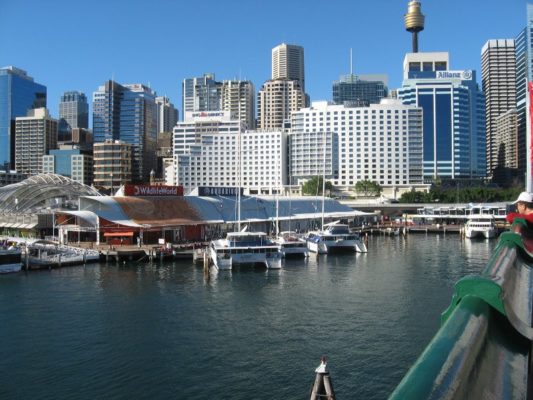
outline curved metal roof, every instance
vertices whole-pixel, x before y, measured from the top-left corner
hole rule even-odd
[[[21,213],[34,212],[49,207],[57,207],[58,205],[55,199],[72,200],[76,200],[80,196],[100,196],[100,193],[93,188],[63,176],[54,174],[39,174],[30,177],[21,182],[5,186],[0,188],[0,212],[6,213],[13,212]]]

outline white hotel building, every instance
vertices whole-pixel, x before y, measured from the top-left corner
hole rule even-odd
[[[231,187],[241,186],[250,194],[274,194],[286,183],[287,158],[286,154],[287,142],[286,134],[280,131],[246,131],[244,122],[233,119],[229,111],[212,111],[210,112],[188,112],[184,122],[178,122],[173,131],[175,184],[184,186],[185,195],[190,193],[200,186]]]
[[[347,107],[343,105],[331,105],[326,102],[313,102],[311,107],[302,109],[292,114],[290,141],[290,177],[293,184],[316,175],[324,164],[324,150],[317,149],[317,145],[323,147],[320,136],[325,137],[326,143],[326,178],[339,190],[352,190],[357,182],[363,180],[375,181],[382,186],[398,189],[407,189],[422,182],[422,110],[414,106],[403,105],[399,100],[383,99],[380,104],[373,104],[368,107]]]

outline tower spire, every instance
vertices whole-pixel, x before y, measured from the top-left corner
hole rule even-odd
[[[412,33],[412,43],[413,53],[418,53],[418,33],[424,29],[424,22],[425,18],[421,11],[421,2],[413,0],[408,3],[408,12],[404,16],[404,21],[406,30]]]

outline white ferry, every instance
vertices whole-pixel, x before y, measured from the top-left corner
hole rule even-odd
[[[478,237],[487,238],[492,238],[496,236],[496,228],[495,223],[493,218],[489,216],[471,216],[467,221],[464,227],[465,237],[468,238],[474,238]]]
[[[307,239],[307,246],[310,251],[320,254],[326,254],[335,250],[346,250],[364,253],[367,253],[367,248],[361,239],[358,233],[351,233],[347,225],[334,222],[323,226],[327,228],[319,231],[312,231],[308,233]]]
[[[236,265],[262,264],[268,269],[280,269],[282,255],[277,244],[268,239],[267,234],[263,232],[230,232],[225,239],[216,240],[211,242],[209,249],[210,259],[217,270],[230,270]]]

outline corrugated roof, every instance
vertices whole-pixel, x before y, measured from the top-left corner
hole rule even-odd
[[[152,227],[190,225],[217,223],[232,223],[238,221],[237,200],[233,197],[201,197],[195,196],[173,197],[103,197],[89,196],[81,198],[80,202],[81,210],[93,212],[102,218],[121,225],[138,227],[148,225]],[[242,196],[240,204],[241,222],[248,222],[274,220],[277,216],[280,220],[295,219],[307,219],[320,218],[322,214],[322,197],[301,197],[285,198],[246,196]],[[356,211],[332,199],[324,199],[324,212],[325,218],[351,218],[361,215],[371,215]]]

